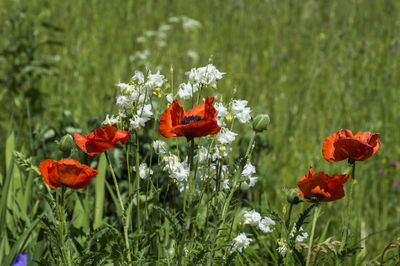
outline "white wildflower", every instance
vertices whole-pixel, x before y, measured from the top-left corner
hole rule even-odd
[[[167,150],[168,147],[166,142],[160,140],[156,140],[154,141],[153,142],[153,147],[154,151],[158,154],[164,154],[168,151]]]
[[[123,83],[119,83],[115,85],[118,87],[119,87],[122,93],[130,93],[134,90],[134,86],[133,86],[129,84]]]
[[[145,126],[145,123],[150,119],[146,118],[136,115],[134,115],[134,119],[130,119],[130,129],[132,130],[136,130],[140,129],[140,128]]]
[[[209,65],[202,67],[198,70],[203,74],[203,79],[202,83],[209,84],[215,84],[217,80],[222,79],[222,77],[225,73],[219,71],[214,65],[210,64]]]
[[[168,94],[167,93],[166,98],[168,102],[168,103],[172,103],[173,101],[173,95],[172,94]]]
[[[165,81],[164,76],[160,74],[160,72],[158,69],[157,73],[153,74],[152,75],[150,71],[147,78],[146,87],[152,89],[159,87],[161,87]]]
[[[125,96],[117,96],[116,99],[116,103],[119,108],[124,109],[128,109],[132,107],[132,102],[129,97]]]
[[[196,61],[200,58],[199,57],[198,53],[192,50],[188,50],[187,52],[187,56],[193,60]]]
[[[166,164],[163,170],[169,172],[171,178],[173,178],[180,182],[182,182],[188,179],[190,171],[188,166],[186,160],[185,161],[181,163],[176,155],[168,155],[170,156],[165,156],[163,159]]]
[[[216,119],[218,123],[219,126],[222,126],[223,122],[223,120],[226,116],[228,113],[227,108],[220,102],[218,102],[214,104],[215,109],[218,111],[217,114]]]
[[[256,211],[254,210],[250,210],[252,211],[245,211],[244,216],[244,224],[248,224],[252,226],[257,226],[259,223],[261,219],[261,215]]]
[[[196,85],[191,86],[193,85],[189,82],[185,84],[184,83],[180,85],[180,88],[177,93],[179,97],[186,100],[187,99],[189,99],[193,97],[193,93],[197,92],[198,90],[198,86]]]
[[[251,187],[254,187],[257,181],[257,177],[253,177],[249,176],[243,183],[242,181],[241,188],[241,189],[246,190],[247,190]]]
[[[167,24],[164,24],[160,26],[158,30],[163,32],[171,30],[173,27],[171,25]]]
[[[141,50],[139,51],[138,51],[134,54],[133,59],[133,60],[137,60],[146,61],[147,59],[150,55],[150,51],[148,50]]]
[[[256,174],[256,170],[255,166],[250,163],[252,162],[247,162],[243,169],[242,174],[243,175],[241,176],[248,177],[254,174],[255,172]]]
[[[234,141],[237,134],[231,131],[227,128],[222,128],[216,137],[218,142],[222,144],[229,144],[233,142]]]
[[[270,218],[266,216],[258,223],[258,228],[265,233],[273,232],[272,231],[271,226],[275,225],[275,221],[274,221]]]
[[[136,74],[131,78],[134,81],[138,80],[137,81],[137,83],[140,84],[144,84],[144,74],[142,72],[138,71],[134,73]]]
[[[146,40],[147,39],[143,36],[139,36],[138,38],[137,36],[136,42],[139,43],[144,43]]]
[[[202,27],[200,26],[202,26],[200,22],[191,18],[184,16],[181,17],[182,21],[182,24],[184,31],[190,31],[195,30]]]
[[[287,248],[286,241],[282,239],[281,238],[278,242],[279,246],[277,249],[277,251],[282,255],[280,256],[285,257],[287,252]]]
[[[214,151],[212,155],[212,160],[214,161],[218,159],[226,158],[232,150],[232,148],[228,146],[220,145],[218,145],[218,146],[214,148]]]
[[[251,109],[248,107],[246,107],[248,102],[245,100],[233,100],[232,104],[231,105],[231,109],[235,116],[241,123],[245,123],[249,122],[251,118],[250,113],[251,113]]]
[[[146,179],[148,177],[153,174],[153,170],[149,169],[146,163],[141,163],[139,166],[139,177],[142,179]],[[136,167],[133,167],[133,171],[137,172],[136,171]]]
[[[208,149],[204,148],[206,147],[201,146],[198,150],[197,156],[199,164],[200,163],[205,163],[208,158]]]
[[[118,123],[119,121],[119,116],[116,117],[112,116],[110,117],[107,113],[105,120],[101,123],[104,125],[112,126],[113,125]]]
[[[304,231],[302,227],[300,227],[298,231],[300,234],[299,233],[296,237],[296,242],[303,242],[307,237],[308,239],[308,233]],[[295,237],[294,236],[296,229],[296,228],[294,225],[293,230],[291,233],[291,237]]]
[[[152,117],[153,113],[152,110],[152,106],[151,104],[147,104],[142,107],[144,108],[139,108],[137,111],[137,115],[141,116],[142,118],[146,118],[148,120]]]
[[[247,237],[245,234],[246,233],[242,233],[236,237],[233,241],[233,245],[231,250],[230,253],[232,253],[236,251],[242,252],[243,249],[248,247],[252,239]]]
[[[156,35],[157,33],[157,32],[153,30],[149,30],[145,32],[145,35],[148,37],[152,37]]]

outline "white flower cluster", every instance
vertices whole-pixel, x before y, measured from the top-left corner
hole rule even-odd
[[[272,219],[266,216],[262,219],[261,216],[257,211],[253,210],[249,211],[245,211],[244,216],[244,224],[248,224],[252,226],[256,227],[265,233],[273,232],[271,227],[276,224],[275,223]]]
[[[193,84],[209,85],[216,84],[217,80],[220,80],[225,73],[224,72],[220,72],[214,65],[210,64],[207,64],[209,65],[203,67],[197,68],[193,68],[189,71],[185,73],[188,77],[190,82]]]
[[[103,123],[103,124],[108,125],[116,124],[122,119],[127,118],[129,123],[130,130],[137,130],[145,126],[145,123],[151,119],[153,115],[151,100],[154,90],[161,87],[164,83],[166,81],[163,75],[161,75],[159,71],[153,74],[149,69],[147,77],[141,72],[136,72],[129,84],[123,82],[115,85],[120,88],[121,94],[116,97],[116,104],[119,109],[119,116],[115,117],[107,115]]]
[[[254,186],[257,181],[257,177],[255,177],[251,176],[256,173],[256,170],[254,165],[253,165],[249,162],[247,162],[242,172],[242,177],[241,177],[244,182],[242,183],[241,188],[245,190],[249,189],[249,188]]]
[[[245,234],[246,233],[242,233],[235,238],[234,238],[232,243],[232,247],[230,251],[230,253],[232,253],[236,251],[242,252],[243,249],[247,248],[252,240],[252,239],[247,237]]]
[[[166,155],[162,158],[165,164],[163,170],[168,172],[169,173],[171,178],[175,179],[179,182],[183,182],[187,181],[190,173],[190,171],[189,167],[187,163],[187,158],[182,162],[181,163],[178,157],[178,156],[171,154],[167,155]]]
[[[168,18],[168,23],[163,24],[156,30],[148,30],[144,32],[144,34],[136,38],[136,42],[141,45],[145,47],[150,47],[154,45],[159,49],[167,46],[167,42],[168,32],[174,29],[175,24],[180,24],[185,32],[190,32],[198,29],[202,26],[200,22],[194,19],[184,16],[176,16]],[[140,65],[147,65],[149,57],[151,56],[151,52],[147,49],[136,51],[134,55],[130,57],[130,61],[134,62]],[[194,58],[199,57],[195,51],[189,50],[187,53],[189,58]]]

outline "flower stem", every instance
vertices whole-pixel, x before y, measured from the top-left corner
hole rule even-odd
[[[107,159],[112,176],[116,190],[117,194],[119,200],[123,218],[126,219],[125,213],[125,209],[123,204],[119,189],[115,174],[110,160],[108,155],[107,151],[105,151],[106,161]],[[129,243],[128,232],[128,226],[124,226],[124,235],[126,247],[128,251],[127,258],[128,256],[128,261],[130,264],[131,260],[130,247]]]
[[[313,241],[316,224],[319,215],[320,209],[318,203],[319,202],[315,203],[315,207],[313,221],[311,235],[309,240],[308,251],[307,255],[306,266],[310,265],[311,256]]]
[[[106,160],[107,160],[112,176],[116,190],[122,212],[125,212],[125,209],[123,204],[118,185],[114,171],[110,160],[108,154],[106,150],[105,152]]]
[[[290,203],[290,205],[288,215],[286,222],[286,226],[288,229],[290,222],[291,215],[292,213],[292,209],[294,204],[292,203]]]
[[[193,190],[194,186],[193,181],[193,167],[194,151],[194,138],[191,138],[190,141],[189,159],[190,166],[189,181],[189,197],[188,202],[189,208],[191,207]]]
[[[139,161],[139,137],[136,131],[136,154],[135,158],[136,166],[136,193],[137,199],[136,197],[137,203],[137,229],[140,234],[141,228],[140,209],[140,180]]]
[[[222,215],[222,223],[221,223],[223,226],[226,217],[227,211],[228,208],[231,200],[236,189],[237,183],[245,165],[251,153],[255,138],[256,134],[256,133],[254,130],[251,138],[245,155],[241,162],[241,163],[235,174],[234,181],[230,194],[224,205]]]

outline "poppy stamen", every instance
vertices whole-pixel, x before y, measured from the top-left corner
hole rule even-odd
[[[183,125],[188,124],[191,122],[198,122],[202,120],[203,120],[200,116],[196,115],[192,115],[185,117],[181,120],[181,124]]]

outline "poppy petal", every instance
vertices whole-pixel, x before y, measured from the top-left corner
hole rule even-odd
[[[115,134],[114,138],[113,138],[112,142],[115,143],[119,141],[124,144],[127,140],[128,141],[131,135],[132,134],[128,131],[126,131],[118,130]]]
[[[335,149],[334,143],[339,139],[341,135],[344,136],[349,133],[349,132],[341,130],[339,131],[334,133],[326,138],[323,144],[322,154],[323,154],[324,159],[330,162],[336,161],[340,161],[345,159],[349,157],[347,156],[341,152]],[[351,130],[350,133],[351,135]]]
[[[57,161],[49,159],[46,160],[41,162],[39,167],[45,183],[50,186],[50,187],[55,188],[59,187],[60,185],[53,177],[54,172],[58,170],[57,169],[53,169],[57,167]]]
[[[344,138],[337,140],[334,144],[334,145],[336,153],[340,154],[346,158],[351,158],[358,161],[362,161],[367,159],[371,157],[373,153],[373,147],[367,143],[356,139],[348,138]]]
[[[97,155],[98,154],[102,152],[102,150],[99,150],[93,142],[86,137],[86,135],[81,135],[77,133],[74,133],[74,138],[77,145],[86,153],[91,156]]]
[[[173,132],[176,136],[180,136],[199,137],[206,136],[212,134],[217,134],[221,129],[218,125],[217,121],[207,121],[201,120],[203,121],[195,122],[190,122],[189,124],[181,125],[178,126],[173,128],[172,134]]]

